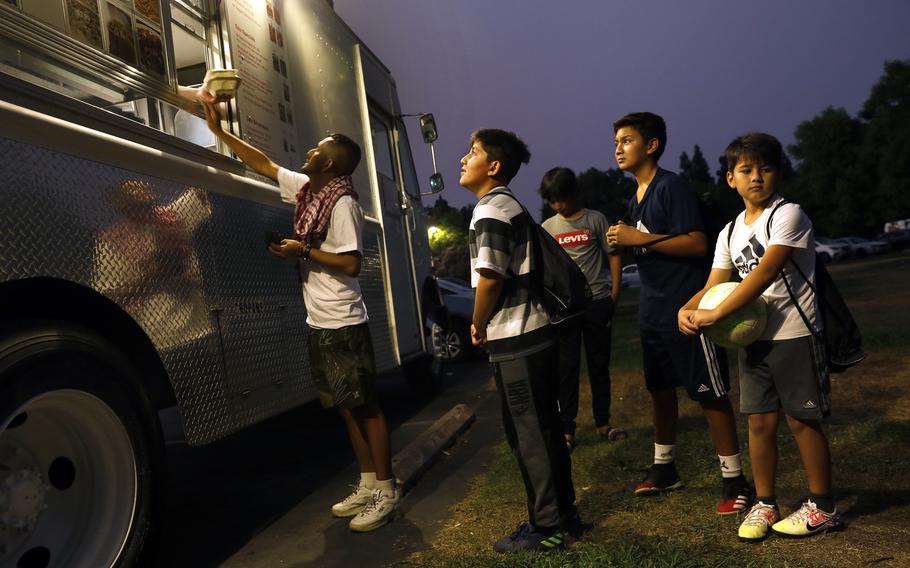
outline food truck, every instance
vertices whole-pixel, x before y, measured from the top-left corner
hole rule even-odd
[[[141,563],[152,548],[161,516],[166,461],[158,412],[175,407],[188,445],[204,445],[316,398],[308,363],[306,314],[294,266],[268,255],[264,234],[291,234],[293,204],[283,202],[274,183],[246,169],[207,129],[199,105],[182,94],[201,84],[208,70],[235,69],[243,84],[225,107],[223,126],[263,150],[278,164],[298,169],[307,151],[330,132],[346,133],[363,148],[363,160],[353,177],[365,215],[361,281],[379,372],[402,367],[415,385],[432,379],[423,298],[433,297],[425,217],[403,116],[391,73],[323,0],[0,0],[0,567],[123,567]]]

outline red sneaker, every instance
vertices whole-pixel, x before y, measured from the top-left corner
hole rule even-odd
[[[755,498],[755,494],[754,490],[748,483],[743,475],[736,478],[724,479],[723,493],[721,498],[717,505],[716,510],[717,514],[724,515],[733,515],[748,510],[752,504]]]
[[[643,480],[635,486],[634,491],[635,495],[644,496],[655,495],[659,493],[675,490],[684,486],[680,480],[674,464],[652,464]]]

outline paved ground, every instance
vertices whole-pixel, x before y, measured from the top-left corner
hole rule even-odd
[[[352,534],[344,520],[334,519],[329,512],[331,505],[346,494],[358,474],[340,418],[316,405],[307,405],[208,446],[192,449],[178,441],[169,443],[168,454],[171,479],[170,500],[160,558],[160,567],[226,567],[237,568],[377,566],[403,559],[413,551],[426,548],[428,539],[446,519],[447,508],[465,496],[469,480],[488,462],[490,446],[502,437],[495,392],[489,379],[489,366],[482,361],[450,366],[441,393],[431,401],[418,400],[407,391],[403,377],[394,374],[381,379],[379,393],[391,425],[393,453],[404,446],[457,403],[469,404],[477,414],[477,421],[423,477],[403,501],[400,516],[389,526],[369,534]]]

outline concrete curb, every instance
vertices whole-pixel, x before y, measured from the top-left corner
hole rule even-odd
[[[461,433],[477,418],[473,410],[465,404],[457,404],[393,457],[392,463],[393,471],[397,479],[400,490],[405,493],[414,485],[421,474],[429,468],[443,450],[451,445],[457,437]]]

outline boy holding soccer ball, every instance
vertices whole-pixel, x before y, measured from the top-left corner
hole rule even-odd
[[[814,281],[814,236],[811,222],[798,205],[785,202],[775,191],[786,174],[788,161],[778,140],[766,133],[751,133],[735,139],[726,149],[727,182],[743,199],[745,210],[718,235],[712,269],[705,287],[678,311],[679,330],[686,335],[694,335],[763,295],[768,304],[768,319],[764,332],[756,342],[739,350],[741,410],[749,416],[749,447],[757,498],[739,529],[739,539],[745,542],[761,541],[772,531],[784,537],[806,537],[826,531],[842,529],[844,524],[831,497],[830,450],[819,421],[830,412],[830,390],[824,348],[808,326],[819,326],[815,296],[801,274]],[[784,412],[800,452],[809,487],[809,496],[800,508],[782,520],[775,495],[775,479],[778,456],[777,432],[780,412]],[[723,301],[710,311],[697,309],[700,300],[712,286],[729,280],[735,268],[743,282]]]

